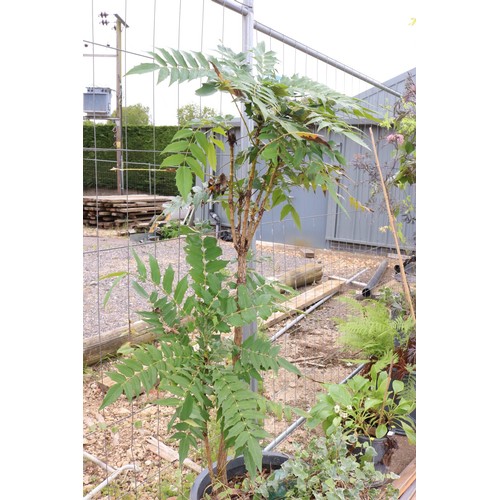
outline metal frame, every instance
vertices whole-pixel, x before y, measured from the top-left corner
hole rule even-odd
[[[248,6],[237,3],[232,0],[211,0],[252,20],[254,29],[288,45],[306,54],[316,58],[327,64],[340,70],[389,93],[397,97],[402,97],[402,94],[386,86],[382,83],[367,76],[342,63],[303,44],[294,39],[282,34],[263,24],[253,20],[253,0],[251,0],[251,6],[247,4]]]

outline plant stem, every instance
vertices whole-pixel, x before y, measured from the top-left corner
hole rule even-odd
[[[212,484],[215,484],[215,475],[212,466],[211,467],[212,461],[212,453],[209,440],[208,432],[204,432],[204,436],[205,458],[207,462],[207,466],[209,473],[210,479]]]
[[[233,242],[236,243],[236,233],[234,225],[234,218],[235,214],[234,207],[234,174],[234,160],[235,162],[234,153],[234,143],[230,141],[230,156],[229,165],[228,200],[229,211],[231,224],[231,231]]]
[[[405,271],[398,238],[389,198],[386,186],[384,180],[378,157],[377,150],[372,129],[370,126],[370,134],[375,157],[375,161],[380,178],[382,188],[389,220],[391,229],[394,239],[398,256],[401,272],[404,291],[410,310],[411,315],[416,324],[416,317],[409,287]]]
[[[255,177],[256,168],[256,164],[257,160],[254,160],[251,164],[250,168],[250,172],[248,174],[247,188],[245,194],[244,201],[244,205],[241,228],[241,237],[244,246],[247,250],[249,242],[254,235],[250,236],[249,232],[252,233],[253,225],[251,220],[249,220],[251,204],[252,202],[252,187],[253,181]]]
[[[228,484],[227,474],[226,470],[227,466],[227,451],[224,438],[221,434],[219,441],[219,445],[217,457],[217,468],[216,481],[221,483],[222,485],[227,486]]]
[[[389,389],[392,377],[392,372],[394,360],[394,357],[392,357],[388,372],[388,382],[385,391],[381,408],[380,413],[378,425],[381,425],[383,417],[383,412],[385,408]]]
[[[274,188],[276,178],[279,168],[283,165],[280,161],[274,168],[269,181],[265,190],[261,190],[259,193],[252,212],[252,217],[255,218],[254,224],[252,230],[253,230],[252,237],[261,221],[264,213],[267,202]]]

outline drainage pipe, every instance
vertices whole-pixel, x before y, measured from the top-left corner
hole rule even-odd
[[[115,468],[103,462],[97,458],[85,451],[83,451],[83,456],[90,461],[91,461],[102,468],[107,472],[115,472],[116,470]]]
[[[270,341],[273,342],[286,332],[301,320],[308,314],[324,303],[336,294],[339,291],[335,291],[308,308],[306,311],[289,322],[281,329],[270,338]],[[367,271],[367,268],[364,269],[345,281],[345,284],[347,284],[366,271]]]
[[[348,279],[346,278],[334,275],[329,275],[330,280],[331,279],[334,279],[346,282]],[[366,287],[367,285],[368,284],[364,282],[354,281],[350,281],[351,284],[358,286]]]
[[[271,451],[289,436],[298,428],[306,422],[307,418],[305,417],[301,417],[296,421],[264,448],[263,451],[266,452]],[[342,384],[360,372],[365,365],[364,363],[358,367],[350,374],[346,378],[340,382]]]
[[[379,266],[377,270],[370,280],[367,285],[362,291],[362,295],[365,299],[371,296],[371,290],[377,285],[385,271],[388,265],[388,259],[382,261]]]
[[[416,263],[416,256],[411,256],[403,262],[403,265],[405,272],[409,266],[410,268],[412,263]],[[401,273],[401,268],[399,264],[396,264],[394,267],[395,273],[397,274]]]

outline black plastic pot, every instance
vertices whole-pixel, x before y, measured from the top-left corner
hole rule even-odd
[[[358,436],[357,440],[360,445],[366,442],[375,449],[376,453],[372,460],[375,470],[383,473],[387,473],[388,469],[388,464],[384,463],[384,459],[389,450],[390,446],[390,438],[386,437],[378,439],[379,438],[370,438],[366,436]],[[357,447],[353,449],[353,454],[357,457],[359,461],[365,452],[365,448]],[[385,461],[390,463],[390,461]]]
[[[204,469],[196,478],[190,491],[189,500],[198,500],[202,499],[203,495],[211,492],[211,482],[208,469]],[[279,469],[281,466],[289,457],[284,454],[276,452],[264,452],[263,455],[262,465],[263,469],[271,471],[274,470]],[[246,472],[243,455],[236,458],[229,460],[226,467],[228,480],[240,475],[244,475]]]

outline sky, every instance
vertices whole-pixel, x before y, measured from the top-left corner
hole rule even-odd
[[[242,20],[239,14],[211,0],[171,0],[167,1],[143,0],[88,0],[81,21],[81,30],[83,35],[82,92],[91,86],[112,88],[112,111],[116,106],[116,58],[105,57],[116,53],[117,36],[113,27],[116,13],[129,24],[122,36],[123,55],[122,60],[123,73],[142,62],[147,62],[147,52],[159,47],[201,51],[210,53],[222,42],[238,52],[242,49]],[[333,0],[320,0],[308,3],[296,0],[254,0],[254,20],[376,80],[382,82],[416,67],[416,25],[411,25],[412,18],[416,18],[416,1],[398,1],[398,8],[383,8],[380,3],[364,0],[353,2]],[[151,117],[156,125],[176,125],[178,107],[192,102],[213,108],[219,112],[234,112],[218,95],[201,100],[193,94],[200,82],[169,87],[167,81],[157,86],[152,74],[127,76],[122,79],[123,105],[141,104],[149,107]],[[279,55],[281,62],[279,71],[286,74],[301,73],[345,93],[355,94],[365,90],[369,85],[326,64],[254,29],[254,43],[262,41]],[[101,25],[100,12],[108,13],[108,25]]]

